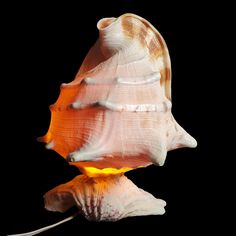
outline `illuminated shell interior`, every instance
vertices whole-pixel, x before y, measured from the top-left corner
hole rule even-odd
[[[75,78],[71,83],[62,84],[59,98],[50,108],[52,114],[50,126],[47,133],[41,140],[47,143],[47,147],[54,150],[79,168],[84,173],[90,176],[96,176],[101,174],[112,173],[116,174],[140,167],[144,167],[153,163],[157,165],[163,165],[165,160],[167,151],[182,147],[195,147],[197,143],[175,120],[171,112],[171,69],[169,53],[165,42],[160,34],[148,21],[134,14],[125,14],[117,18],[104,18],[98,22],[99,38],[88,53]]]

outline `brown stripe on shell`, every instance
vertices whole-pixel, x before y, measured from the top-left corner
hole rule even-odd
[[[138,33],[139,37],[140,38],[138,38],[142,46],[146,46],[148,47],[146,39],[148,36],[148,31],[150,35],[151,32],[152,34],[151,38],[152,36],[153,38],[154,34],[151,28],[147,22],[139,21],[141,20],[135,20],[138,22],[136,27],[138,28],[139,26],[139,32],[138,30],[139,34]]]
[[[141,21],[141,23],[145,26],[146,30],[149,29],[151,29],[152,32],[153,30],[151,28],[148,22],[144,21]]]
[[[148,31],[152,33],[152,39],[150,41],[149,45],[147,45],[151,58],[156,58],[162,55],[163,53],[163,45],[162,41],[157,33],[153,32],[152,28],[151,28],[149,23],[144,21],[142,21],[142,25],[144,25],[146,33],[146,37]]]
[[[167,68],[164,68],[160,71],[161,75],[160,83],[162,87],[163,86],[164,86],[166,81],[170,80],[170,68],[166,67]]]
[[[148,22],[138,20],[130,16],[127,16],[122,18],[122,27],[124,32],[127,37],[133,38],[136,36],[140,43],[143,47],[147,46],[148,47],[151,58],[156,58],[162,55],[163,53],[164,47],[165,47],[160,36],[156,33],[154,33]],[[147,45],[146,37],[151,34],[152,34],[151,39],[149,45]]]
[[[164,87],[166,96],[171,100],[171,68],[169,56],[167,47],[164,40],[160,34],[149,22],[142,18],[132,14],[126,14],[121,16],[122,21],[122,25],[125,35],[132,38],[136,38],[140,43],[143,47],[147,47],[149,51],[150,59],[155,60],[160,57],[163,57],[165,68],[161,70],[161,79],[160,84]]]
[[[157,41],[155,37],[153,37],[148,46],[149,51],[151,58],[157,58],[162,55],[163,55],[163,49],[160,45],[159,41]]]
[[[160,71],[161,75],[160,84],[165,87],[165,92],[168,99],[171,99],[171,95],[170,95],[168,90],[169,86],[169,84],[171,81],[171,71],[169,67],[166,67]]]
[[[145,41],[147,34],[147,30],[143,27],[140,28],[139,36],[139,40],[142,46],[144,47],[146,44],[146,39]]]
[[[125,35],[127,35],[129,37],[133,38],[134,34],[133,27],[134,26],[132,21],[132,17],[123,17],[121,22],[123,31],[124,31]]]
[[[155,35],[157,39],[159,44],[160,44],[160,46],[164,51],[165,46],[163,42],[163,40],[161,36],[159,35],[161,34],[156,33]]]
[[[127,36],[131,38],[137,37],[137,38],[143,47],[147,46],[146,45],[146,41],[145,39],[147,34],[147,30],[145,25],[139,20],[136,19],[130,16],[125,16],[127,17],[122,18],[122,27],[125,34]]]
[[[159,34],[152,31],[153,33],[153,37],[148,46],[149,50],[149,52],[152,58],[157,58],[162,55],[164,54],[165,46],[163,42],[163,40]],[[151,29],[150,25],[149,28]]]

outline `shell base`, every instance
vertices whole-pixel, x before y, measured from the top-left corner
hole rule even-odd
[[[130,180],[122,174],[120,175],[115,175],[104,177],[100,177],[92,178],[85,175],[79,175],[69,182],[58,186],[46,193],[44,197],[45,199],[45,207],[47,210],[54,211],[65,212],[74,205],[78,207],[80,213],[84,215],[88,220],[95,221],[116,221],[126,217],[150,215],[161,215],[165,213],[165,209],[164,208],[166,205],[165,201],[156,198],[149,193],[139,188]]]

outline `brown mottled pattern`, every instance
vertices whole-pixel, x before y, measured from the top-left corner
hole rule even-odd
[[[160,74],[161,72],[161,78],[160,83],[162,87],[168,79],[169,81],[170,79],[170,68],[167,67],[165,68],[162,70],[161,70]]]
[[[133,38],[134,34],[133,32],[133,28],[132,17],[124,17],[123,19],[122,17],[122,21],[121,24],[122,22],[122,27],[126,35],[132,38]]]
[[[153,32],[153,35],[151,40],[148,46],[151,57],[157,58],[158,57],[161,55],[162,55],[164,46],[161,39],[157,33],[155,34],[150,26],[148,22],[143,21],[142,24],[145,25],[146,31],[149,29]]]
[[[170,99],[171,99],[170,91],[171,75],[171,69],[168,60],[166,62],[166,60],[168,56],[166,50],[166,46],[164,40],[160,34],[154,30],[153,29],[149,22],[144,21],[146,20],[141,20],[129,15],[130,16],[124,16],[122,19],[122,25],[124,32],[128,37],[132,38],[136,37],[139,41],[142,46],[148,48],[150,54],[150,58],[155,60],[156,59],[160,57],[163,57],[165,64],[166,68],[164,68],[161,72],[161,81],[160,79],[161,86],[165,87],[166,96]]]
[[[137,38],[140,42],[143,47],[146,46],[146,42],[145,39],[147,34],[147,30],[145,25],[143,23],[136,19],[129,16],[122,18],[122,27],[124,31],[125,35],[131,38],[133,38],[136,36]]]
[[[145,46],[149,46],[148,47],[151,57],[156,58],[163,54],[164,45],[162,41],[162,39],[157,33],[155,34],[147,22],[142,22],[139,20],[131,18],[133,17],[127,16],[123,18],[122,19],[122,27],[124,31],[125,35],[126,35],[131,38],[134,38],[135,36],[139,36],[137,37],[143,47]],[[146,45],[146,41],[145,38],[147,37],[147,33],[150,28],[150,32],[153,32],[153,35],[151,40],[150,41],[149,45]]]
[[[170,93],[169,89],[171,81],[171,71],[169,67],[164,68],[163,70],[161,70],[160,74],[161,72],[161,78],[160,82],[161,86],[164,86],[165,88],[165,93],[167,97],[167,98],[171,100],[171,94],[168,93]]]
[[[139,40],[142,46],[147,46],[146,44],[146,40],[148,29],[149,28],[150,28],[146,22],[140,22],[139,20],[138,24],[139,28]]]
[[[147,35],[147,30],[143,27],[141,27],[139,33],[139,38],[140,42],[143,47],[146,45],[146,40],[145,39]]]
[[[163,54],[163,48],[161,47],[160,46],[159,40],[158,42],[155,37],[153,37],[148,46],[150,55],[152,56],[150,57],[157,58]]]
[[[161,45],[159,46],[163,49],[161,50],[164,50],[165,46],[163,42],[163,40],[159,34],[157,33],[155,34],[159,44]]]
[[[160,85],[163,86],[165,81],[165,72],[166,68],[162,69],[160,72],[161,74]]]
[[[170,69],[168,66],[166,69],[166,80],[170,80],[170,73],[171,75]]]
[[[144,28],[149,29],[150,27],[149,23],[144,21],[142,21],[142,24],[146,27]]]

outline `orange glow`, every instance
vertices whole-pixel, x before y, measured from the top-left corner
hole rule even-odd
[[[38,140],[47,143],[46,148],[53,150],[66,159],[72,153],[79,150],[87,145],[93,137],[99,138],[100,136],[105,137],[104,132],[106,132],[106,123],[111,122],[106,110],[104,107],[95,105],[89,106],[82,109],[78,109],[72,106],[78,99],[78,93],[79,96],[85,104],[96,104],[97,101],[106,99],[107,94],[109,94],[112,84],[102,84],[98,86],[92,86],[76,80],[68,85],[63,85],[58,100],[50,107],[51,115],[51,119],[50,126],[46,135]],[[117,132],[112,131],[107,135],[107,139],[102,140],[103,143],[107,142],[108,148],[107,146],[108,153],[103,156],[98,160],[70,162],[70,164],[75,166],[80,169],[80,171],[89,176],[103,176],[120,174],[140,167],[145,167],[152,164],[148,155],[135,153],[135,155],[128,153],[121,153],[118,147],[123,141],[119,138],[122,136],[119,132],[123,129],[118,128]],[[133,120],[136,120],[137,113],[130,111],[128,120],[125,113],[116,113],[115,118],[120,120],[118,124],[122,124],[126,127],[133,126]],[[148,115],[146,114],[140,114],[142,120],[146,120]],[[96,147],[96,143],[100,141],[94,139],[93,143]],[[124,116],[124,119],[119,116]]]
[[[106,168],[100,169],[93,167],[84,167],[83,170],[84,174],[85,174],[90,177],[96,177],[101,176],[114,175],[119,174],[132,170],[133,168],[124,167],[119,169],[113,168]]]

